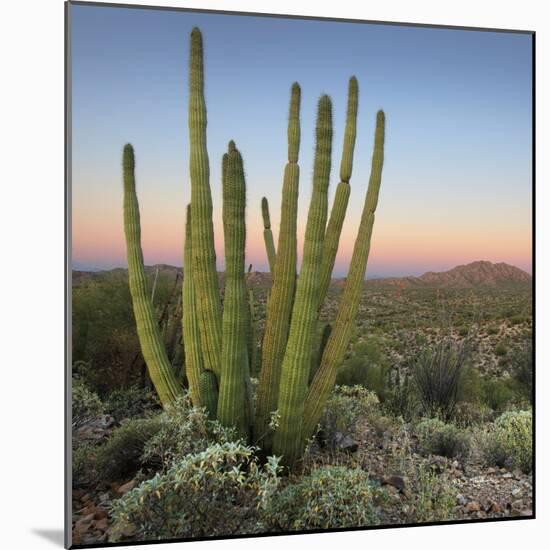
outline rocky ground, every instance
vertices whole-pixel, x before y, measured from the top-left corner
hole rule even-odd
[[[309,456],[310,465],[314,463],[338,463],[358,465],[369,473],[371,480],[382,488],[383,498],[380,504],[383,525],[419,523],[434,520],[432,515],[424,517],[419,509],[426,506],[426,501],[436,497],[437,487],[452,488],[453,500],[445,517],[436,517],[436,521],[481,519],[532,516],[533,489],[531,476],[516,470],[494,467],[485,467],[475,453],[466,460],[454,460],[439,456],[423,456],[417,453],[415,437],[407,429],[406,425],[393,425],[387,429],[383,429],[366,419],[360,423],[354,437],[342,434],[338,437],[336,453],[331,453],[314,443]],[[105,482],[94,488],[74,488],[73,493],[73,544],[107,543],[109,534],[109,509],[113,501],[135,487],[137,480],[130,479],[119,482]],[[79,429],[78,436],[88,441],[105,439],[113,428],[110,417],[103,417]],[[441,483],[434,488],[426,489],[426,472],[438,478]]]

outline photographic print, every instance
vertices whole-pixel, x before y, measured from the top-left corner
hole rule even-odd
[[[68,274],[67,543],[75,547],[284,534],[527,518],[534,518],[533,417],[534,398],[533,281],[533,80],[534,32],[480,29],[70,2],[67,7],[67,244]]]

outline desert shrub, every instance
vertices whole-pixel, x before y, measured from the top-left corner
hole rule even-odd
[[[449,479],[444,476],[436,474],[431,468],[424,466],[419,466],[415,473],[414,489],[411,494],[412,503],[409,507],[409,521],[412,523],[439,522],[453,519],[453,512],[455,507],[457,491],[452,485]]]
[[[77,446],[73,444],[72,457],[72,479],[73,487],[78,487],[90,484],[96,479],[96,461],[97,447],[89,442],[85,442]]]
[[[208,446],[217,443],[226,443],[237,438],[233,429],[223,427],[218,421],[210,420],[205,410],[201,408],[193,408],[189,394],[185,394],[178,399],[158,417],[158,428],[145,444],[143,450],[142,461],[164,470],[170,467],[176,459],[188,454],[204,451]]]
[[[389,365],[381,344],[376,338],[370,338],[354,346],[352,355],[345,362],[339,370],[337,374],[337,384],[350,386],[357,385],[362,385],[377,393],[380,397],[386,390]]]
[[[484,439],[483,454],[488,464],[518,468],[527,473],[531,472],[532,464],[532,416],[531,411],[509,411],[504,413],[495,421],[494,428]]]
[[[500,342],[495,346],[494,350],[494,354],[499,357],[504,357],[507,353],[507,349],[504,343]]]
[[[262,522],[268,532],[360,527],[380,523],[375,502],[377,490],[370,481],[366,472],[358,468],[351,469],[341,466],[326,466],[313,471],[310,475],[304,476],[296,482],[273,494],[262,514]]]
[[[502,412],[511,406],[511,404],[517,399],[517,391],[514,385],[514,381],[510,379],[496,378],[482,378],[479,386],[481,395],[481,399],[483,403],[496,412]]]
[[[336,386],[328,400],[320,423],[322,440],[325,440],[331,446],[336,439],[336,434],[339,432],[345,434],[351,434],[355,431],[356,425],[359,419],[366,416],[377,408],[379,402],[376,395],[362,386],[359,385],[355,386]]]
[[[117,422],[127,418],[133,418],[142,416],[151,411],[160,408],[160,405],[156,393],[149,389],[134,385],[127,388],[119,388],[111,392],[105,400],[105,409],[107,413],[114,417]]]
[[[99,477],[103,480],[117,480],[134,474],[143,466],[142,457],[147,441],[153,437],[161,428],[161,421],[158,417],[133,419],[127,421],[113,431],[106,443],[97,449],[97,457],[96,464]]]
[[[420,413],[420,407],[417,388],[408,374],[402,375],[397,374],[389,384],[385,394],[380,399],[386,411],[395,416],[400,417],[409,422]]]
[[[470,449],[470,438],[468,434],[453,424],[448,424],[436,418],[422,420],[416,427],[416,431],[418,438],[418,442],[420,451],[425,454],[432,454],[444,456],[450,458],[464,458],[468,456]]]
[[[104,414],[104,406],[97,394],[89,389],[86,383],[77,378],[73,379],[72,390],[72,424],[73,428],[81,426],[91,419]]]
[[[494,325],[491,325],[486,328],[486,333],[489,335],[495,335],[499,333],[499,327],[498,327]]]
[[[113,504],[112,511],[113,525],[109,542],[123,541],[125,530],[132,529],[132,540],[144,540],[223,536],[258,532],[260,511],[278,485],[278,460],[271,457],[265,465],[260,465],[254,456],[254,448],[238,443],[216,444],[199,453],[188,455],[176,461],[168,471],[145,481]]]
[[[456,343],[452,338],[441,338],[433,347],[424,347],[412,361],[412,376],[418,391],[419,397],[425,416],[439,416],[449,420],[453,415],[457,401],[462,377],[471,353],[471,345],[469,340],[464,340]]]
[[[530,340],[523,346],[516,346],[512,351],[510,355],[510,364],[513,378],[518,384],[520,390],[524,398],[529,400],[532,405],[532,392],[533,370],[533,355],[532,344]]]
[[[494,411],[485,404],[477,400],[475,401],[462,401],[456,404],[454,415],[454,421],[457,426],[462,427],[467,427],[479,425],[490,421],[494,416]]]

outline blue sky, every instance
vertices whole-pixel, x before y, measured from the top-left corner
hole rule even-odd
[[[385,165],[369,265],[369,276],[417,274],[479,259],[509,262],[530,271],[531,251],[531,36],[518,34],[212,14],[73,5],[72,10],[73,261],[98,268],[125,265],[122,219],[121,149],[129,141],[136,149],[138,190],[142,212],[145,263],[163,262],[181,265],[184,209],[189,197],[187,115],[187,71],[190,30],[197,25],[204,35],[208,141],[218,251],[222,252],[220,164],[229,139],[234,139],[243,155],[247,177],[249,258],[257,270],[267,270],[267,261],[260,245],[261,228],[260,199],[264,194],[270,200],[274,227],[278,227],[281,180],[286,157],[286,123],[290,85],[297,80],[302,88],[302,127],[299,229],[303,234],[310,192],[316,100],[322,92],[333,98],[334,131],[331,197],[337,183],[349,76],[357,75],[360,89],[359,115],[351,200],[334,275],[345,275],[369,175],[376,109],[383,108],[387,118]],[[224,255],[218,254],[221,269]]]

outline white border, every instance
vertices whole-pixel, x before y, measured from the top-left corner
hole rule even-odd
[[[1,544],[4,549],[61,547],[63,520],[63,223],[63,108],[63,0],[11,0],[1,4],[0,43],[2,54],[1,114],[2,142],[0,217],[2,241],[1,325],[3,329],[1,371],[3,376],[2,417]],[[550,281],[548,254],[542,247],[548,242],[549,224],[544,218],[549,209],[548,164],[544,152],[550,151],[548,134],[550,50],[549,25],[544,2],[532,0],[514,1],[465,0],[459,1],[395,0],[385,2],[278,0],[229,0],[225,1],[135,0],[131,3],[273,13],[533,30],[537,32],[537,252],[537,331],[538,335],[537,404],[538,427],[537,520],[301,536],[186,543],[190,548],[262,549],[332,547],[339,545],[349,548],[373,547],[418,549],[511,548],[538,548],[549,520],[548,503],[548,444],[540,429],[548,423],[548,408],[543,391],[548,385],[548,291],[541,281]]]

